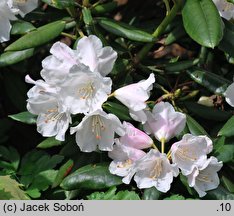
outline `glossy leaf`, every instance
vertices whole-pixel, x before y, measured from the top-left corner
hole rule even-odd
[[[183,6],[182,14],[184,26],[186,31],[193,40],[202,45],[208,47],[213,48],[218,45],[223,36],[223,26],[221,18],[217,9],[212,0],[186,0],[184,7]]]
[[[129,191],[125,190],[126,191],[118,191],[120,192],[116,193],[117,188],[116,187],[112,187],[106,192],[95,192],[88,196],[87,195],[88,200],[140,200],[140,198],[137,193],[133,191]]]
[[[109,2],[104,4],[100,4],[96,6],[91,9],[91,12],[96,15],[100,15],[111,12],[112,11],[116,8],[117,8],[117,2],[115,1],[111,1],[113,2]]]
[[[37,148],[45,149],[50,148],[55,146],[59,146],[62,145],[62,142],[58,140],[57,141],[54,137],[51,137],[47,138],[43,141],[37,145]]]
[[[16,121],[17,121],[28,124],[35,124],[36,122],[36,120],[37,116],[30,113],[31,112],[25,111],[27,112],[22,112],[17,114],[11,115],[9,115],[10,118]]]
[[[97,19],[98,24],[102,27],[107,31],[116,35],[122,37],[135,41],[144,42],[152,42],[155,40],[153,36],[150,34],[140,29],[134,27],[125,23],[119,22],[103,17]]]
[[[104,189],[108,188],[112,186],[116,186],[122,184],[121,178],[111,174],[108,169],[109,165],[110,164],[96,164],[92,165],[88,165],[81,168],[65,178],[61,184],[61,187],[66,190],[74,190],[80,188],[93,190]]]
[[[11,34],[14,35],[22,35],[27,33],[36,29],[31,23],[23,21],[15,21],[12,26],[11,30]]]
[[[218,133],[219,136],[231,137],[232,135],[234,138],[234,116],[232,116],[221,129]]]
[[[228,80],[216,74],[206,71],[199,69],[194,69],[190,70],[187,70],[187,73],[190,77],[192,79],[197,83],[203,86],[213,93],[220,95],[224,95],[224,93],[229,85],[231,84],[231,81]]]
[[[65,27],[66,22],[61,20],[62,21],[56,21],[40,27],[34,31],[30,32],[8,46],[5,50],[6,51],[18,51],[36,47],[44,44],[52,40],[58,36],[62,32]]]
[[[41,0],[51,6],[56,8],[59,9],[66,9],[64,8],[75,6],[75,0]]]
[[[196,135],[205,135],[209,136],[208,134],[202,126],[194,119],[191,116],[187,115],[186,116],[187,121],[186,123],[188,127],[191,134]]]
[[[142,199],[145,200],[159,200],[159,199],[162,194],[162,193],[155,188],[156,187],[150,187],[152,188],[148,188],[144,190],[143,197]]]

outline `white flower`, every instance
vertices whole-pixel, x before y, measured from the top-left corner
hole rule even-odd
[[[213,0],[213,1],[215,4],[219,12],[222,17],[228,20],[234,19],[234,4],[230,2],[229,2],[226,0]]]
[[[45,137],[50,137],[55,136],[56,140],[64,141],[66,132],[71,122],[71,118],[69,113],[66,107],[64,107],[60,101],[55,89],[47,84],[42,80],[34,81],[28,76],[26,76],[26,81],[32,84],[36,85],[30,89],[28,93],[27,107],[28,111],[34,114],[38,115],[37,122],[37,128],[38,132],[42,134]]]
[[[147,116],[145,112],[145,110],[135,111],[134,111],[130,109],[129,108],[129,113],[133,120],[140,122],[143,124],[145,124],[145,123],[147,120]]]
[[[172,138],[177,135],[184,129],[186,122],[186,115],[182,113],[178,112],[176,112],[171,104],[167,102],[160,102],[153,107],[152,113],[148,111],[147,113],[146,111],[147,117],[147,121],[144,127],[147,133],[152,134],[150,133],[154,134],[155,138],[160,141],[163,139],[166,141],[170,140]]]
[[[226,101],[230,106],[234,107],[234,83],[232,83],[227,89],[225,93],[225,97]]]
[[[135,161],[139,160],[141,158],[146,154],[144,151],[127,146],[121,143],[120,143],[119,139],[115,139],[115,144],[112,151],[108,152],[108,156],[113,160],[110,164],[109,169],[111,173],[122,177],[126,176],[131,170],[132,166],[133,166]]]
[[[126,183],[129,183],[131,178],[135,173],[134,179],[137,184],[137,187],[141,189],[142,188],[149,188],[153,186],[158,190],[162,192],[167,192],[170,188],[174,176],[176,177],[179,173],[178,169],[175,165],[171,165],[166,155],[162,154],[158,151],[153,149],[143,157],[139,160],[135,162],[134,168],[132,168],[131,173],[122,180]]]
[[[133,111],[139,111],[144,109],[145,107],[146,109],[146,105],[145,101],[149,99],[150,95],[150,90],[152,90],[152,86],[155,81],[155,78],[153,73],[152,73],[147,80],[143,80],[137,83],[131,84],[118,89],[114,92],[114,96],[122,103],[126,106]]]
[[[125,145],[134,148],[139,149],[143,149],[151,147],[153,143],[153,140],[146,134],[140,130],[136,128],[131,124],[127,122],[124,122],[123,125],[125,128],[126,132],[124,136],[120,137],[120,142]]]
[[[78,56],[80,63],[81,63],[89,67],[89,69],[93,72],[95,71],[100,73],[103,77],[110,73],[117,58],[117,54],[112,48],[108,46],[103,48],[103,47],[102,43],[100,39],[94,35],[91,35],[87,37],[86,36],[82,38],[79,40],[76,48],[78,52]]]
[[[177,164],[177,165],[181,170],[183,175],[188,175],[192,173],[194,169],[194,168],[199,167],[197,168],[203,167],[203,166],[207,159],[207,154],[209,154],[212,150],[213,146],[212,144],[212,140],[210,139],[206,136],[194,136],[190,134],[185,134],[182,139],[182,140],[173,144],[171,148],[171,156],[173,163]]]
[[[111,151],[113,150],[114,138],[115,133],[116,133],[121,136],[125,134],[124,129],[120,121],[116,116],[112,114],[108,114],[101,110],[98,110],[85,116],[78,126],[74,127],[71,128],[71,134],[75,133],[76,131],[76,141],[82,152],[90,152],[94,151],[98,148],[103,151]]]
[[[196,168],[194,168],[193,172],[189,175],[187,176],[189,185],[190,187],[194,187],[194,188],[198,193],[200,197],[202,197],[206,195],[206,193],[205,191],[211,190],[217,188],[220,182],[219,179],[217,172],[222,168],[222,162],[218,162],[217,158],[216,158],[212,156],[212,157],[209,158],[200,169]]]
[[[15,20],[18,19],[14,16],[19,14],[23,17],[26,14],[30,12],[36,8],[38,4],[38,0],[32,0],[28,1],[24,0],[1,0],[0,3],[0,42],[4,42],[9,40],[11,27],[12,27],[10,23],[11,20]]]
[[[41,75],[46,82],[52,84],[58,84],[63,83],[65,79],[68,75],[69,74],[69,70],[75,65],[79,64],[78,58],[78,54],[76,50],[73,50],[65,44],[60,42],[56,42],[51,48],[50,51],[51,55],[45,58],[42,62],[42,66],[43,68],[41,72]]]
[[[76,65],[71,68],[69,73],[64,82],[60,85],[61,89],[59,90],[59,94],[62,99],[65,106],[69,107],[70,111],[72,114],[93,112],[98,109],[101,109],[102,104],[107,100],[108,96],[111,92],[112,80],[108,77],[102,77],[99,73],[95,73],[91,72],[87,66],[81,65]]]

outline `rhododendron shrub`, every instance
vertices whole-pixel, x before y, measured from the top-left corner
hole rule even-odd
[[[36,0],[2,0],[0,4],[0,142],[0,199],[99,199],[104,196],[110,199],[176,199],[233,199],[234,119],[233,115],[234,99],[233,69],[234,59],[234,45],[231,37],[234,33],[233,12],[233,1],[219,0],[188,0],[132,1],[106,0],[102,1],[88,0],[83,1],[67,0],[60,1]],[[113,195],[109,194],[110,189],[117,192]]]

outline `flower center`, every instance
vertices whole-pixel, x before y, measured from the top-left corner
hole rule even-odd
[[[45,123],[48,123],[52,121],[57,121],[63,117],[64,113],[59,113],[57,108],[53,108],[55,109],[51,109],[47,110],[47,113],[45,115]]]
[[[197,180],[202,181],[200,182],[205,182],[209,183],[214,182],[208,177],[210,176],[209,173],[205,174],[205,173],[200,172],[198,176],[197,175]]]
[[[29,0],[14,0],[14,2],[19,3],[23,4],[21,3],[25,3]]]
[[[187,147],[181,147],[183,148],[178,148],[175,154],[175,155],[183,161],[189,160],[190,161],[196,161],[197,159],[197,158],[194,152],[190,150],[192,149]]]
[[[89,83],[78,89],[78,92],[77,92],[81,100],[82,99],[86,99],[92,97],[95,89],[95,87],[94,87],[92,82]]]
[[[106,128],[104,122],[101,118],[100,116],[96,115],[94,117],[93,115],[92,122],[92,132],[98,140],[101,139],[101,135],[102,131],[104,131]]]
[[[155,179],[156,179],[161,175],[162,169],[162,160],[160,158],[156,158],[154,163],[152,171],[150,173],[150,178]]]
[[[130,159],[125,160],[127,161],[122,162],[116,166],[119,168],[121,168],[130,167],[132,164],[132,160]]]

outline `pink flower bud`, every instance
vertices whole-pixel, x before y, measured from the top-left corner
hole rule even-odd
[[[148,148],[153,145],[153,140],[146,134],[140,130],[136,128],[131,124],[127,122],[124,122],[123,124],[125,128],[126,132],[126,133],[124,136],[120,137],[120,142],[125,145],[128,146],[138,149],[143,149]]]

